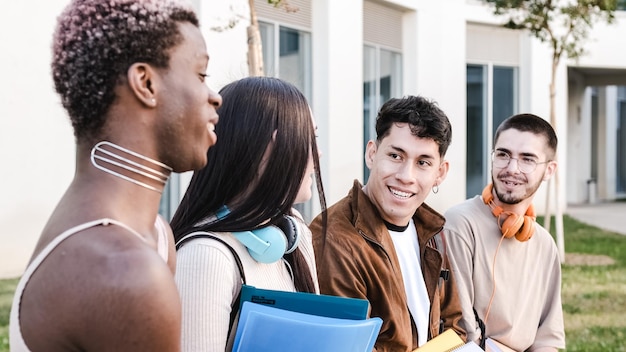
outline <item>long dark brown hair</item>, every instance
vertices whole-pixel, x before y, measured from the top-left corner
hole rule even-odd
[[[216,128],[218,142],[208,150],[208,164],[202,169],[194,173],[189,186],[171,222],[176,241],[192,231],[228,232],[252,230],[275,222],[281,214],[290,214],[305,174],[310,152],[313,158],[320,204],[323,212],[326,206],[319,168],[319,159],[310,109],[305,97],[294,85],[276,78],[262,77],[248,77],[229,84],[219,91],[224,101],[218,111],[220,118]],[[300,250],[284,256],[293,269],[295,288],[302,292],[314,292],[315,288],[310,270]],[[213,222],[206,223],[206,219],[213,216],[220,207],[227,204],[230,208],[230,215]],[[264,155],[270,144],[269,154],[264,161]]]

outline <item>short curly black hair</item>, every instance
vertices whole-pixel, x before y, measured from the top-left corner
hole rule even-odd
[[[381,142],[385,137],[389,135],[393,124],[400,123],[408,123],[412,134],[413,135],[420,138],[429,138],[435,141],[439,148],[439,154],[443,159],[451,142],[452,138],[452,127],[446,114],[440,109],[435,101],[419,96],[409,95],[401,98],[391,98],[382,105],[378,113],[375,126],[377,135],[377,142]]]
[[[116,85],[124,80],[128,67],[137,62],[144,62],[160,68],[168,68],[170,49],[183,40],[178,28],[178,23],[187,22],[199,27],[199,22],[195,13],[190,6],[177,0],[73,0],[58,18],[53,40],[52,70],[54,85],[61,98],[61,102],[69,114],[77,140],[96,138],[104,123],[106,113],[116,98],[114,90]]]

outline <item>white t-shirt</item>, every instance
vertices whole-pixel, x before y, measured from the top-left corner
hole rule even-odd
[[[426,343],[428,336],[428,332],[430,303],[423,276],[420,264],[420,250],[416,230],[412,218],[409,225],[403,232],[399,232],[391,230],[389,232],[393,241],[400,265],[406,293],[409,309],[417,327],[418,337],[418,347]]]

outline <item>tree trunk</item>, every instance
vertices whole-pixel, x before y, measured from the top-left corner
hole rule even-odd
[[[554,179],[555,217],[556,241],[559,252],[560,262],[563,263],[565,259],[563,220],[563,215],[559,199],[560,199],[560,190],[559,173],[557,169],[552,179],[548,181],[548,185],[546,197],[546,208],[545,213],[544,226],[548,231],[550,230],[551,212],[550,206],[551,190],[550,186]],[[557,130],[556,115],[555,111],[556,81],[556,74],[561,56],[556,53],[553,55],[550,88],[550,122],[555,131]],[[558,154],[555,154],[555,160],[558,160]]]
[[[247,27],[248,53],[248,60],[249,76],[264,76],[262,45],[256,12],[254,5],[254,0],[249,0],[250,14],[250,26]]]
[[[556,206],[555,219],[556,239],[557,245],[559,252],[560,262],[564,264],[565,258],[565,251],[564,234],[563,215],[563,211],[560,205],[559,198],[560,190],[559,192],[560,185],[560,181],[559,174],[557,171],[554,176],[555,190]]]

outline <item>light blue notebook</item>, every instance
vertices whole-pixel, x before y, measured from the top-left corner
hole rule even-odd
[[[378,317],[366,319],[344,319],[321,316],[290,311],[244,301],[241,310],[232,352],[321,352],[371,352],[381,327],[383,321]]]
[[[246,301],[291,311],[334,318],[349,319],[366,319],[369,307],[369,302],[364,299],[351,298],[328,295],[321,295],[309,293],[297,292],[291,292],[272,290],[260,289],[247,285],[243,285],[241,292],[240,309]]]

